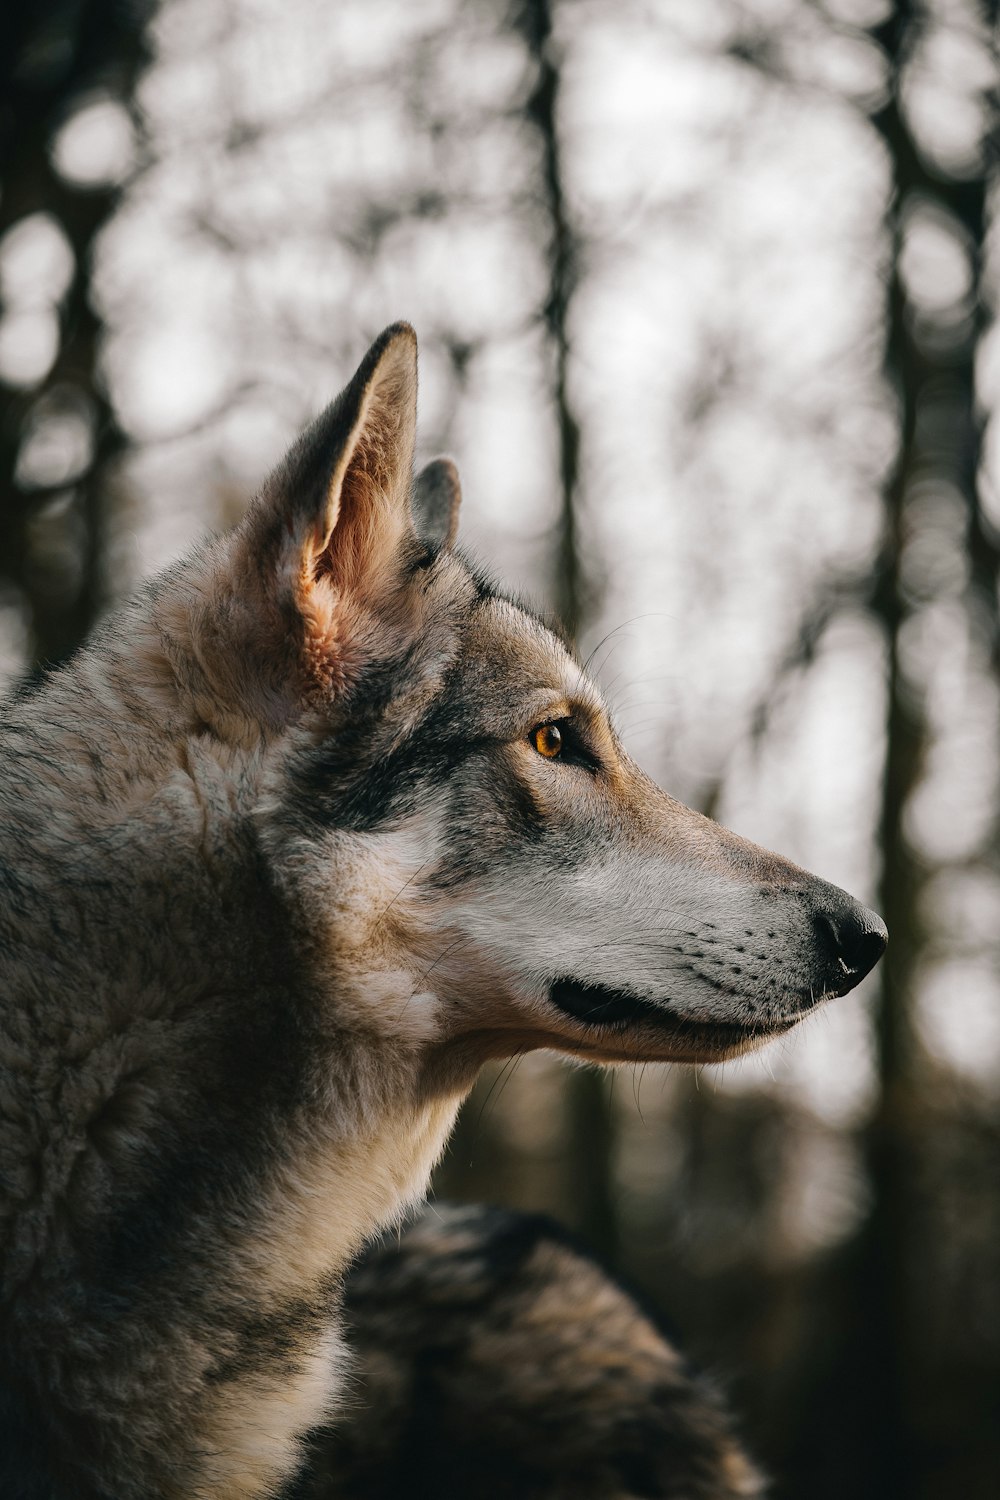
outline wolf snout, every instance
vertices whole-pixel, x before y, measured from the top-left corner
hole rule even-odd
[[[822,987],[825,993],[840,996],[847,994],[869,973],[885,951],[888,935],[884,922],[876,913],[837,888],[824,883],[814,898],[812,922],[822,975]]]

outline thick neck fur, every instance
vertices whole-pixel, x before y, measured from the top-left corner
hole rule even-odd
[[[461,1091],[428,1085],[427,1038],[378,1034],[364,1005],[331,1007],[312,976],[309,935],[299,930],[259,846],[259,805],[280,744],[204,725],[145,613],[117,618],[115,631],[9,710],[2,736],[7,785],[0,843],[4,1007],[0,1051],[5,1076],[0,1145],[5,1190],[0,1206],[0,1309],[11,1366],[0,1365],[0,1388],[46,1391],[53,1451],[99,1452],[104,1484],[115,1474],[121,1495],[264,1495],[295,1463],[299,1436],[326,1415],[342,1383],[336,1313],[342,1274],[363,1243],[421,1195],[457,1110]],[[73,1495],[87,1496],[86,1477],[75,1468],[65,1479]],[[274,1361],[273,1338],[283,1338],[283,1360]]]

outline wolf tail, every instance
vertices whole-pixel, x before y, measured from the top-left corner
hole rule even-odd
[[[492,1209],[430,1205],[398,1240],[375,1249],[355,1269],[348,1284],[346,1314],[359,1368],[354,1398],[333,1429],[314,1435],[309,1464],[294,1492],[294,1500],[443,1500],[660,1500],[746,1500],[764,1495],[764,1482],[736,1439],[730,1419],[709,1384],[692,1373],[648,1312],[550,1220]]]

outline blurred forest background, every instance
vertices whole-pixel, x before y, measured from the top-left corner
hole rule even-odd
[[[297,429],[336,391],[382,324],[406,316],[422,338],[421,450],[455,454],[466,484],[465,536],[502,574],[557,608],[595,662],[637,758],[674,793],[872,901],[887,919],[892,943],[872,981],[757,1057],[723,1067],[595,1074],[534,1056],[483,1080],[440,1173],[440,1192],[547,1209],[580,1230],[671,1315],[694,1357],[720,1373],[781,1499],[995,1497],[1000,1473],[1000,627],[1000,383],[996,0],[420,0],[8,0],[0,12],[0,670],[6,683],[70,653],[107,605],[210,528],[230,522]]]

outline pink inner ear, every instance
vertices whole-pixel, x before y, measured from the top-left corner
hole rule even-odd
[[[408,507],[400,505],[399,440],[402,423],[395,391],[376,391],[369,400],[345,468],[331,480],[337,494],[331,496],[327,521],[330,531],[326,542],[317,534],[313,547],[313,578],[332,577],[338,588],[365,593],[377,592],[384,581],[386,565],[394,558],[409,522]]]
[[[396,332],[381,352],[359,401],[350,437],[344,442],[330,477],[324,513],[306,533],[293,566],[295,605],[302,624],[305,667],[310,683],[325,693],[341,691],[355,678],[365,659],[389,647],[389,635],[398,632],[411,606],[400,593],[403,542],[413,532],[410,509],[415,401],[415,348],[412,331]]]

